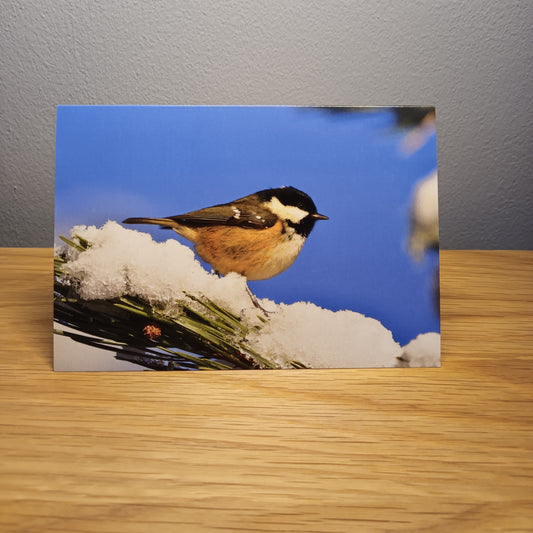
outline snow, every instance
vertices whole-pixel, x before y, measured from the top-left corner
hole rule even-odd
[[[155,303],[168,304],[185,297],[184,292],[208,294],[212,299],[237,314],[243,309],[250,306],[251,302],[246,290],[246,279],[234,273],[220,279],[216,274],[207,272],[196,259],[192,250],[173,239],[160,243],[154,242],[149,234],[124,228],[115,222],[109,221],[100,229],[94,227],[76,226],[71,230],[71,234],[81,236],[93,245],[86,251],[80,254],[71,248],[69,252],[69,261],[64,270],[74,277],[80,280],[79,293],[83,299],[111,299],[127,294],[138,296]]]
[[[271,315],[268,325],[261,330],[252,341],[252,347],[283,366],[287,366],[291,359],[301,362],[311,367],[330,368],[373,367],[390,367],[396,364],[397,358],[402,352],[400,345],[394,341],[392,334],[379,321],[351,311],[333,311],[321,308],[311,303],[298,302],[290,305],[279,304],[276,313]]]
[[[149,234],[124,228],[114,221],[108,221],[103,227],[77,226],[71,230],[72,240],[77,234],[92,244],[86,251],[80,253],[70,247],[64,249],[68,260],[62,270],[75,279],[80,297],[87,300],[116,298],[125,295],[140,296],[154,305],[166,307],[170,312],[180,310],[175,301],[190,301],[187,294],[203,295],[237,315],[249,326],[261,326],[260,330],[253,328],[246,340],[249,347],[283,367],[289,367],[292,360],[316,368],[390,367],[398,365],[398,357],[404,354],[414,366],[433,366],[438,365],[440,336],[435,333],[419,337],[403,349],[393,338],[393,334],[378,321],[353,311],[331,311],[307,302],[299,302],[289,305],[265,299],[259,301],[260,305],[269,312],[265,325],[257,316],[262,314],[254,305],[247,291],[246,278],[233,273],[221,278],[203,268],[190,248],[173,239],[160,243],[154,242]],[[409,366],[406,361],[399,366]]]
[[[409,240],[409,247],[411,255],[416,259],[420,260],[428,248],[438,245],[439,235],[438,200],[438,176],[436,170],[418,183],[414,193],[411,209],[411,228]]]
[[[399,366],[420,367],[440,367],[440,335],[436,333],[432,332],[430,333],[422,334],[418,336],[404,347],[399,364]]]

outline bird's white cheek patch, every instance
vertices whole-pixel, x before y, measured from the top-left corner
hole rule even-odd
[[[306,211],[301,209],[295,206],[287,206],[281,203],[277,197],[273,197],[266,205],[272,212],[282,219],[291,221],[296,224],[310,214]]]

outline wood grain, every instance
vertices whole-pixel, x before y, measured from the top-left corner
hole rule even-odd
[[[0,251],[0,368],[0,530],[22,532],[270,531],[341,532],[357,531],[478,532],[533,531],[533,252],[443,251],[441,257],[443,368],[186,373],[52,373],[52,251],[48,249],[4,249]]]

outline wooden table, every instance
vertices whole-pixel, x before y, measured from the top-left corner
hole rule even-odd
[[[308,371],[181,373],[52,373],[52,251],[48,249],[4,249],[0,251],[0,318],[1,346],[0,531],[30,532],[271,531],[337,532],[370,531],[462,532],[533,531],[533,252],[443,251],[441,257],[443,365],[442,369],[316,370]]]

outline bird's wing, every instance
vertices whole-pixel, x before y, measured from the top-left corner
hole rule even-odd
[[[272,227],[277,222],[277,217],[269,210],[260,206],[251,207],[244,202],[236,201],[228,204],[222,204],[183,214],[169,217],[167,218],[183,225],[194,227],[199,227],[213,225],[237,226],[245,228],[264,229]]]

